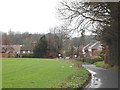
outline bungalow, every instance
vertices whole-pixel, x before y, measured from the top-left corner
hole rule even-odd
[[[99,55],[101,50],[102,50],[102,47],[100,41],[96,41],[98,42],[91,42],[85,46],[84,46],[82,50],[85,57],[92,56],[98,56]]]
[[[5,58],[12,57],[16,57],[16,55],[20,55],[20,50],[22,45],[1,45],[0,48],[1,48],[0,53],[0,57]]]
[[[11,57],[19,57],[24,54],[33,54],[34,46],[32,45],[1,45],[0,48],[1,48],[0,53],[0,57],[6,58]]]
[[[87,57],[91,56],[90,52],[88,48],[94,43],[92,42],[91,42],[82,48],[82,52],[85,57]]]
[[[102,47],[100,41],[96,42],[87,49],[90,51],[91,51],[91,56],[98,56],[102,50]]]
[[[20,53],[23,54],[33,54],[34,46],[30,45],[23,45],[21,48]]]
[[[1,49],[2,49],[0,53],[15,53],[20,54],[20,50],[22,45],[1,45]]]

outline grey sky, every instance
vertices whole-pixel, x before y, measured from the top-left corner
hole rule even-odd
[[[59,0],[0,0],[0,31],[8,32],[11,28],[12,31],[18,32],[17,31],[21,32],[25,32],[27,31],[33,33],[47,33],[49,32],[49,28],[51,28],[55,26],[59,25],[60,21],[57,18],[56,9],[58,1]],[[120,0],[109,0],[111,1],[118,1]],[[94,1],[96,0],[92,0],[90,1]],[[100,0],[99,0],[97,1],[102,1]],[[108,0],[106,0],[108,1],[110,1]]]
[[[2,31],[6,32],[10,30],[10,27],[12,31],[16,31],[23,32],[28,31],[32,33],[37,33],[37,32],[41,33],[45,33],[49,32],[49,28],[53,27],[57,25],[59,25],[59,21],[58,21],[56,13],[56,9],[55,9],[57,6],[58,0],[0,0],[0,31]]]

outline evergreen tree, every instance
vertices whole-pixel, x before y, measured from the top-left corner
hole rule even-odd
[[[45,35],[41,37],[39,41],[34,50],[34,56],[38,58],[42,58],[46,57],[47,51],[47,40],[45,36]]]

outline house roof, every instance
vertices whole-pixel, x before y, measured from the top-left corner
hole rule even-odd
[[[34,47],[35,46],[29,45],[23,45],[21,48],[22,51],[27,51],[25,50],[33,51]]]
[[[84,46],[82,50],[83,50],[84,53],[85,50],[92,49],[99,49],[97,48],[101,46],[101,45],[100,41],[96,41],[98,42],[91,42],[85,46]]]
[[[12,50],[13,51],[19,53],[20,53],[21,45],[1,45],[2,49],[3,52],[6,48],[8,52]]]
[[[33,51],[34,47],[33,45],[1,45],[1,51],[0,52],[6,52],[7,49],[7,52],[11,52],[12,51],[13,52],[20,53],[21,49],[23,51],[27,51],[25,50],[29,51]]]
[[[89,47],[89,49],[98,49],[99,46],[101,46],[101,44],[99,40],[98,42],[96,42]]]
[[[84,49],[82,50],[88,50],[88,49],[92,44],[93,46],[93,42],[91,42],[82,48]]]

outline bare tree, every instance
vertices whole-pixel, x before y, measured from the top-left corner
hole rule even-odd
[[[97,32],[98,33],[103,27],[104,26],[108,24],[110,19],[110,11],[106,8],[106,4],[104,3],[96,3],[94,2],[90,3],[77,1],[73,0],[75,1],[64,1],[60,2],[58,9],[58,11],[60,19],[64,21],[67,26],[67,32],[68,30],[71,34],[76,33],[82,34],[81,35],[81,40],[82,38],[81,42],[82,40],[80,47],[79,46],[80,51],[81,51],[85,43],[84,40],[84,36],[86,31],[95,32]]]
[[[60,19],[64,21],[64,23],[69,27],[67,28],[69,32],[79,32],[83,35],[85,31],[90,31],[95,33],[99,36],[103,38],[99,38],[100,40],[105,42],[108,46],[110,58],[110,63],[108,64],[112,65],[117,64],[118,59],[114,57],[118,57],[117,49],[118,49],[118,30],[118,19],[119,13],[118,15],[119,9],[118,10],[119,3],[115,2],[116,3],[106,2],[82,2],[78,0],[73,0],[75,1],[63,1],[59,3],[58,10],[59,15]]]
[[[77,1],[73,0],[75,1],[64,1],[60,2],[59,6],[58,7],[58,11],[60,19],[64,21],[68,26],[69,33],[70,32],[81,32],[85,30],[93,31],[99,28],[101,28],[99,27],[105,25],[109,23],[111,18],[110,17],[110,11],[111,10],[107,9],[107,5],[106,3],[98,2],[100,3],[96,2],[92,2],[90,3]]]
[[[65,30],[65,27],[61,26],[62,27],[55,27],[50,29],[49,40],[49,42],[53,42],[49,44],[53,44],[50,46],[54,47],[55,50],[59,53],[63,47],[64,46],[64,42],[67,41],[65,40],[69,38],[68,34]],[[51,36],[51,37],[50,38],[50,36]]]

